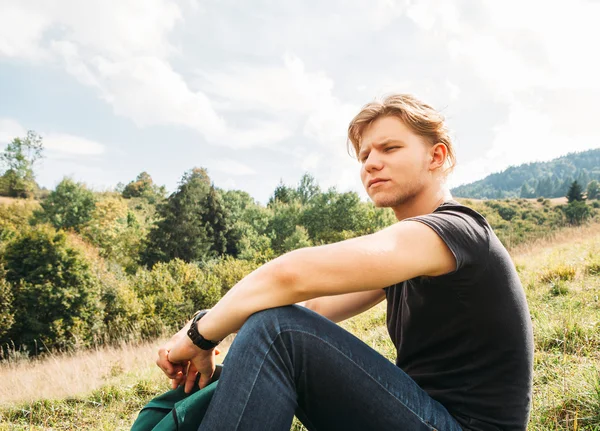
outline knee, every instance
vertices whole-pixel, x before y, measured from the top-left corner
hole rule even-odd
[[[297,320],[303,311],[302,307],[294,305],[278,307],[262,310],[251,315],[243,325],[242,329],[247,328],[245,329],[260,327],[278,327],[288,322]]]
[[[310,325],[311,320],[319,315],[303,307],[296,305],[288,305],[290,306],[277,307],[263,310],[255,313],[250,316],[238,332],[238,336],[250,332],[255,334],[258,332],[266,332],[275,335],[286,329],[295,328]]]

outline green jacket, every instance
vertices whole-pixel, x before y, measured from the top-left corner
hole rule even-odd
[[[197,431],[206,412],[216,388],[218,378],[222,367],[218,365],[213,382],[201,390],[198,389],[197,382],[194,386],[194,390],[189,394],[185,394],[183,387],[181,386],[156,397],[143,407],[132,427],[130,431]]]

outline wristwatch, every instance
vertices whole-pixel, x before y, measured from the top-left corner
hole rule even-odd
[[[221,342],[217,340],[217,342],[205,339],[199,332],[197,326],[197,322],[208,313],[208,310],[202,310],[197,312],[194,317],[187,332],[188,337],[190,338],[194,345],[204,350],[211,350],[217,346]]]

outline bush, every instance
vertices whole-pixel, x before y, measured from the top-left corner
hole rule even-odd
[[[513,208],[509,206],[506,207],[502,206],[498,208],[498,213],[503,220],[509,221],[513,219],[513,218],[517,213],[517,211]]]
[[[551,295],[556,296],[560,296],[565,295],[569,292],[568,288],[563,280],[557,279],[555,279],[549,283],[551,287],[550,290]]]
[[[82,184],[74,182],[72,179],[66,178],[59,183],[54,191],[50,193],[47,199],[41,203],[42,211],[36,213],[36,217],[39,221],[48,222],[58,229],[68,229],[72,228],[77,230],[91,219],[93,211],[95,207],[95,198],[93,193]]]
[[[9,204],[0,204],[0,244],[9,242],[9,241],[17,236],[18,232],[28,225],[30,220],[34,213],[34,210],[40,206],[36,203],[27,201],[20,201]]]
[[[15,322],[6,335],[17,345],[32,346],[35,340],[39,340],[49,348],[56,347],[61,348],[89,344],[94,334],[101,328],[101,313],[96,281],[82,252],[68,243],[66,235],[47,226],[41,226],[36,228],[26,230],[17,238],[6,246],[4,261],[6,272],[6,279],[13,287],[13,303]]]
[[[573,266],[565,265],[560,265],[554,268],[546,270],[540,277],[540,280],[545,283],[560,281],[569,281],[573,280],[576,274],[576,270]]]
[[[254,270],[259,267],[258,263],[248,261],[239,259],[235,259],[231,257],[225,257],[206,266],[205,271],[214,277],[218,282],[220,286],[222,295],[223,295],[243,278]]]
[[[11,287],[5,279],[5,269],[0,265],[0,339],[2,339],[6,333],[8,333],[14,322],[13,306],[12,305],[13,300]]]
[[[179,329],[190,317],[196,310],[213,307],[221,297],[221,286],[218,280],[213,276],[204,274],[197,265],[185,262],[179,259],[175,259],[165,263],[159,261],[151,270],[139,269],[132,280],[134,290],[140,299],[142,306],[142,315],[148,324],[143,335],[149,336],[161,334],[165,330],[172,330]]]
[[[583,201],[578,200],[574,200],[565,206],[564,212],[568,222],[573,225],[577,225],[581,224],[585,221],[590,218],[591,214],[590,207]]]
[[[91,215],[91,219],[81,228],[82,235],[98,248],[102,257],[117,263],[129,273],[135,273],[144,235],[143,230],[133,212],[129,211],[126,203],[123,198],[109,197],[103,200],[96,202],[94,210]]]

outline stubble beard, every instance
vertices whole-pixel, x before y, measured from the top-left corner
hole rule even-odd
[[[385,196],[381,196],[378,198],[372,200],[375,206],[383,208],[390,207],[396,207],[407,204],[416,198],[422,191],[426,187],[419,181],[415,181],[410,183],[398,190],[391,191]]]

